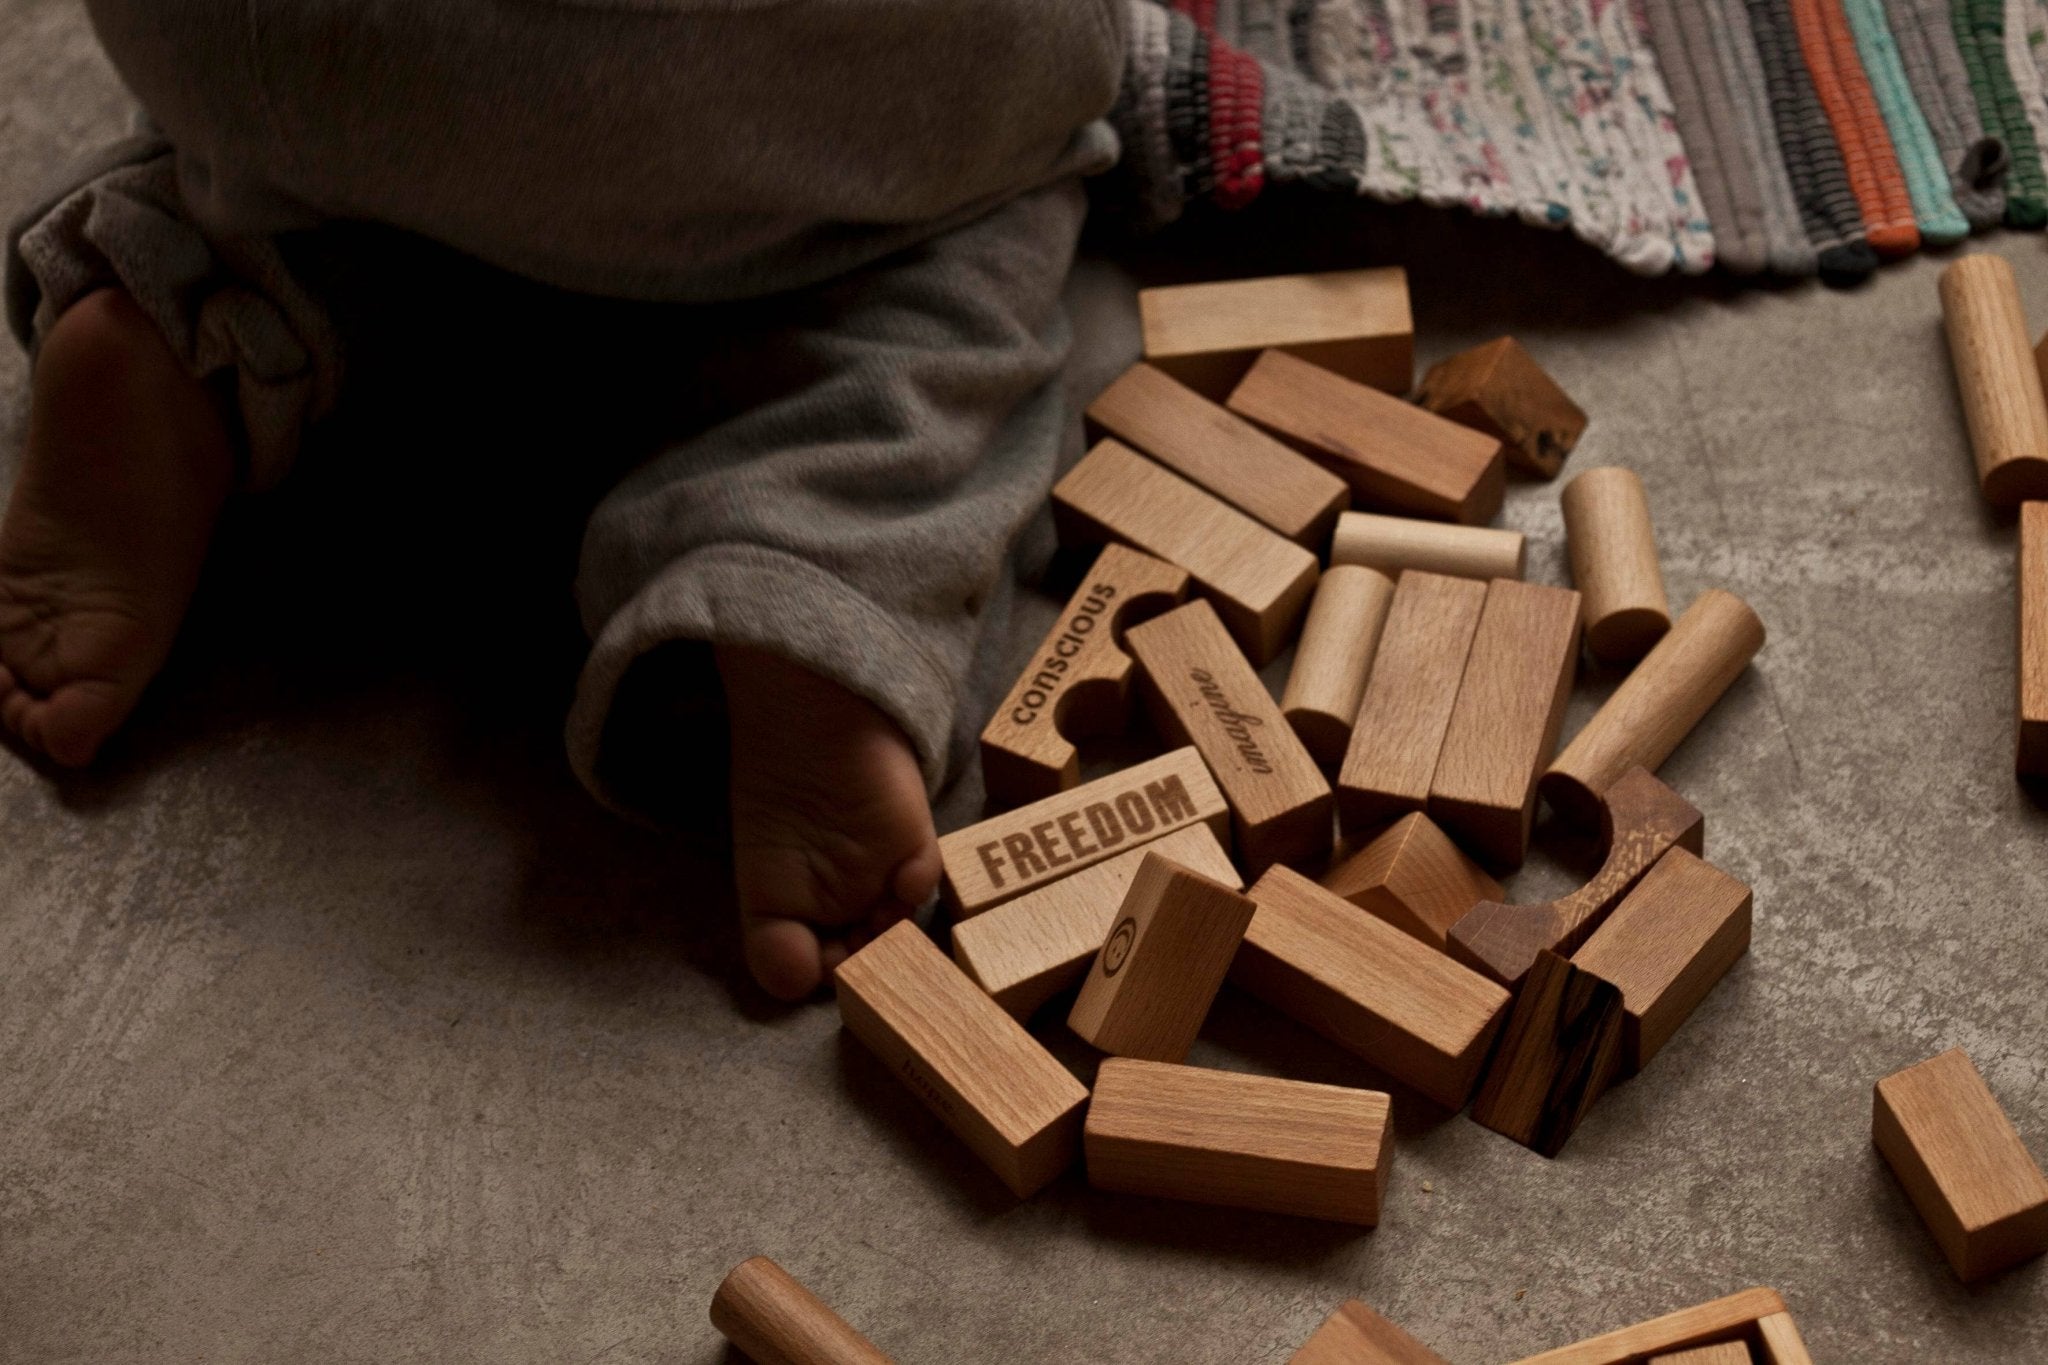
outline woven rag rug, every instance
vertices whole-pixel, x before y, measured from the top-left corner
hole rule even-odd
[[[1130,0],[1132,41],[1117,121],[1135,215],[1151,227],[1172,221],[1197,201],[1242,208],[1275,184],[1297,184],[1388,201],[1417,201],[1568,230],[1640,274],[1726,270],[1855,281],[1887,261],[2000,225],[2036,229],[2048,222],[2048,0]]]

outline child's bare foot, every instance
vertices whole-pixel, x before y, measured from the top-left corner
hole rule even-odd
[[[62,766],[83,766],[126,717],[167,655],[196,583],[213,529],[233,478],[232,446],[222,417],[207,389],[187,374],[146,314],[122,291],[102,289],[63,314],[46,338],[35,369],[26,448],[0,531],[0,725]]]
[[[796,1001],[813,993],[852,948],[913,912],[935,889],[940,872],[936,835],[917,758],[903,731],[868,702],[778,656],[751,649],[721,646],[716,653],[728,700],[732,737],[732,813],[737,886],[747,961],[756,981],[777,998]]]

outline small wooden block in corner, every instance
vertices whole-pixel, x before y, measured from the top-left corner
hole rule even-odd
[[[2036,357],[2029,354],[2027,324],[2014,270],[2001,256],[1982,253],[1965,256],[1943,270],[1938,283],[1950,353],[1983,496],[1995,506],[2010,507],[2027,498],[2048,498],[2048,410]]]
[[[1413,326],[1406,276],[1399,266],[1150,288],[1139,292],[1139,307],[1145,359],[1195,390],[1221,401],[1262,351],[1274,347],[1388,393],[1406,394],[1413,380]]]
[[[2029,501],[2021,505],[2019,523],[2020,545],[2017,570],[2018,630],[2016,771],[2023,777],[2048,776],[2048,502]]]
[[[2011,1122],[1968,1056],[1958,1048],[1879,1080],[1874,1095],[1873,1140],[1961,1280],[1973,1283],[2048,1250],[2048,1183]]]
[[[1133,663],[1116,642],[1115,631],[1130,624],[1135,610],[1161,610],[1185,600],[1190,577],[1184,570],[1121,545],[1104,546],[1082,585],[980,735],[985,786],[990,800],[1010,805],[1041,799],[1076,785],[1080,771],[1076,740],[1119,732],[1128,720]]]
[[[1098,1049],[1115,1056],[1176,1063],[1185,1059],[1231,966],[1256,906],[1232,887],[1189,870],[1148,850],[1119,908],[1118,915],[1089,972],[1067,1020],[1072,1031]]]
[[[1282,713],[1318,763],[1331,766],[1340,762],[1348,745],[1394,590],[1394,580],[1374,569],[1336,564],[1322,574],[1299,642],[1281,702]]]
[[[1767,1288],[1754,1288],[1521,1360],[1513,1365],[1636,1365],[1662,1354],[1733,1340],[1748,1342],[1757,1337],[1761,1321],[1788,1314],[1782,1296]]]
[[[891,1359],[835,1314],[832,1309],[769,1257],[755,1256],[735,1267],[718,1287],[710,1306],[710,1319],[716,1329],[757,1365],[891,1365]]]
[[[913,922],[904,921],[882,934],[836,968],[835,980],[841,1020],[1021,1198],[1030,1196],[1067,1169],[1078,1154],[1082,1115],[1089,1093],[1064,1066],[963,974]]]
[[[1588,426],[1588,416],[1512,337],[1503,337],[1442,360],[1425,374],[1416,399],[1426,409],[1504,441],[1510,463],[1545,478],[1554,478]]]
[[[1478,903],[1498,899],[1504,894],[1501,885],[1474,863],[1425,815],[1417,811],[1400,819],[1359,846],[1321,878],[1323,888],[1440,951],[1445,951],[1448,930]]]
[[[1373,1226],[1379,1220],[1393,1144],[1389,1096],[1375,1091],[1113,1057],[1100,1070],[1085,1125],[1085,1159],[1093,1188]]]
[[[1450,1365],[1447,1361],[1358,1299],[1340,1305],[1305,1344],[1290,1358],[1289,1365]]]
[[[1755,1365],[1748,1344],[1738,1339],[1656,1356],[1650,1360],[1649,1365]]]
[[[1621,1057],[1624,1013],[1620,989],[1548,951],[1539,954],[1518,995],[1471,1111],[1473,1120],[1547,1157],[1555,1157],[1618,1074]]]

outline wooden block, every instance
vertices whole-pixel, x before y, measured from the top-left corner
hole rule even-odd
[[[1439,951],[1446,951],[1448,930],[1479,902],[1499,899],[1504,894],[1501,885],[1474,863],[1425,815],[1417,811],[1401,818],[1340,860],[1320,881],[1325,889]]]
[[[1649,1365],[1753,1365],[1753,1359],[1748,1345],[1739,1339],[1653,1357]]]
[[[1185,600],[1190,579],[1184,570],[1119,544],[1102,549],[1087,577],[983,731],[980,742],[985,785],[990,800],[1010,805],[1037,800],[1075,786],[1079,778],[1079,756],[1073,741],[1121,732],[1128,719],[1133,662],[1116,642],[1116,632],[1135,622],[1135,611],[1157,612]]]
[[[1148,850],[1119,908],[1117,918],[1094,961],[1068,1018],[1069,1027],[1092,1046],[1115,1056],[1176,1063],[1185,1059],[1229,970],[1256,906],[1232,886],[1203,876]]]
[[[2048,776],[2048,502],[2030,502],[2021,505],[2019,521],[2020,546],[2017,571],[2018,629],[2016,770],[2020,776]]]
[[[1336,787],[1340,822],[1347,835],[1360,832],[1425,805],[1487,593],[1483,583],[1412,571],[1403,574],[1397,584]]]
[[[1317,762],[1332,766],[1340,762],[1347,747],[1394,590],[1393,579],[1373,569],[1347,565],[1330,567],[1321,577],[1296,652],[1281,703],[1282,713]]]
[[[1521,532],[1482,526],[1466,526],[1364,512],[1346,512],[1339,516],[1331,545],[1331,564],[1372,567],[1394,578],[1408,569],[1483,580],[1498,578],[1522,579],[1526,566],[1525,538]]]
[[[1764,1316],[1758,1320],[1758,1365],[1814,1365],[1797,1326],[1789,1313],[1781,1312]]]
[[[2027,324],[2014,272],[2003,258],[1986,253],[1961,257],[1941,273],[1939,289],[1949,347],[1983,496],[1996,506],[2009,507],[2027,498],[2048,498],[2048,406],[2035,360],[2029,353]]]
[[[1144,696],[1156,728],[1172,742],[1192,744],[1200,751],[1231,807],[1238,856],[1254,876],[1270,863],[1326,855],[1332,844],[1332,789],[1242,653],[1236,648],[1212,607],[1198,600],[1130,630],[1125,642],[1142,670]]]
[[[1258,906],[1230,976],[1236,984],[1440,1104],[1455,1110],[1469,1097],[1510,998],[1505,990],[1287,868],[1275,867],[1248,893]]]
[[[1445,1360],[1359,1300],[1351,1300],[1341,1305],[1290,1359],[1290,1365],[1450,1365]]]
[[[1748,605],[1731,593],[1712,588],[1701,595],[1631,673],[1553,763],[1541,783],[1542,794],[1562,816],[1587,825],[1597,819],[1599,793],[1629,769],[1638,765],[1654,773],[1740,674],[1765,640],[1765,627]]]
[[[1574,583],[1584,597],[1585,640],[1592,655],[1605,665],[1631,663],[1643,657],[1670,628],[1671,620],[1645,489],[1639,477],[1630,470],[1610,467],[1584,471],[1564,486],[1561,501]]]
[[[1264,348],[1279,348],[1362,383],[1393,393],[1407,393],[1413,379],[1413,327],[1405,272],[1397,266],[1141,289],[1139,304],[1145,358],[1189,386],[1218,400],[1229,392]]]
[[[1635,768],[1609,788],[1599,807],[1607,851],[1601,869],[1576,892],[1548,903],[1515,906],[1490,900],[1475,906],[1449,931],[1448,948],[1453,957],[1512,989],[1520,984],[1541,949],[1572,954],[1652,866],[1675,846],[1699,855],[1703,849],[1704,821],[1700,812],[1645,770]]]
[[[1585,413],[1512,337],[1504,337],[1452,356],[1432,367],[1422,381],[1416,400],[1425,408],[1505,442],[1508,462],[1547,479],[1556,475],[1589,424]]]
[[[1755,1288],[1519,1361],[1514,1365],[1637,1365],[1657,1355],[1733,1339],[1748,1341],[1757,1334],[1757,1324],[1764,1318],[1787,1313],[1786,1306],[1776,1291]]]
[[[1308,1217],[1369,1226],[1378,1223],[1393,1148],[1388,1095],[1373,1091],[1131,1059],[1110,1058],[1101,1068],[1084,1127],[1088,1181],[1097,1189]]]
[[[1427,811],[1451,836],[1495,866],[1513,869],[1525,860],[1537,799],[1537,782],[1554,753],[1576,667],[1580,642],[1581,600],[1574,590],[1495,579],[1489,586],[1430,787]]]
[[[1502,447],[1497,440],[1437,416],[1407,402],[1280,351],[1263,352],[1230,395],[1227,407],[1274,433],[1349,483],[1356,501],[1369,508],[1477,525],[1489,522],[1500,511],[1505,487]]]
[[[1115,441],[1097,444],[1052,490],[1054,513],[1063,543],[1123,542],[1187,570],[1202,595],[1210,599],[1254,664],[1268,663],[1288,643],[1320,573],[1317,557],[1192,484]]]
[[[1196,823],[954,925],[951,938],[954,960],[1010,1015],[1023,1021],[1058,993],[1080,982],[1100,952],[1140,863],[1152,852],[1233,889],[1242,889],[1244,881],[1209,827]]]
[[[1649,1062],[1749,947],[1752,923],[1751,888],[1680,847],[1665,854],[1572,957],[1573,964],[1615,985],[1622,993],[1625,1013],[1621,1075],[1633,1075]]]
[[[1212,493],[1287,538],[1319,553],[1327,543],[1337,514],[1349,502],[1349,486],[1327,470],[1149,364],[1137,363],[1086,408],[1091,440],[1112,436]]]
[[[1490,1064],[1473,1103],[1472,1120],[1548,1157],[1555,1157],[1620,1071],[1624,1012],[1620,989],[1551,952],[1540,953],[1518,995],[1501,1037],[1500,1048]]]
[[[1968,1284],[2048,1251],[2048,1183],[2011,1122],[1966,1054],[1956,1048],[1880,1080],[1875,1087],[1873,1139],[1959,1277]]]
[[[842,1022],[919,1096],[1020,1198],[1032,1195],[1070,1166],[1078,1152],[1082,1111],[1089,1093],[1054,1057],[951,963],[913,922],[905,921],[885,932],[840,965],[834,973]]]
[[[709,1316],[716,1329],[757,1365],[890,1365],[890,1359],[844,1321],[781,1266],[765,1256],[755,1256],[732,1269],[714,1294]]]
[[[1179,829],[1205,823],[1219,839],[1228,841],[1230,810],[1200,754],[1189,746],[940,837],[942,898],[956,918],[969,917]]]

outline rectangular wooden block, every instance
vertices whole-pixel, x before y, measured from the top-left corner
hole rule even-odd
[[[1464,579],[1408,570],[1398,580],[1337,784],[1338,813],[1345,834],[1357,834],[1427,804],[1440,753],[1487,595],[1487,585]]]
[[[1082,1115],[1089,1093],[1052,1055],[960,972],[911,921],[890,928],[838,967],[835,977],[841,1020],[1020,1197],[1030,1196],[1070,1166],[1078,1153]]]
[[[2048,776],[2048,502],[2029,501],[2021,504],[2019,522],[2020,544],[2016,584],[2019,613],[2018,631],[2016,771],[2022,776]]]
[[[1788,1312],[1784,1301],[1774,1290],[1755,1288],[1521,1360],[1514,1365],[1638,1365],[1658,1355],[1728,1340],[1752,1341],[1763,1318]]]
[[[1614,986],[1547,950],[1539,953],[1518,995],[1472,1109],[1472,1120],[1548,1157],[1555,1157],[1620,1070],[1623,1011],[1620,991]]]
[[[1208,825],[1185,827],[955,925],[952,932],[952,955],[962,969],[1012,1016],[1024,1020],[1054,996],[1080,981],[1101,951],[1140,863],[1150,851],[1238,891],[1244,881]]]
[[[1248,893],[1258,906],[1231,975],[1236,984],[1438,1103],[1455,1110],[1468,1100],[1510,999],[1507,991],[1285,867],[1274,867]]]
[[[1362,1302],[1354,1299],[1342,1304],[1290,1359],[1290,1365],[1450,1365],[1447,1361]]]
[[[1964,1282],[1974,1282],[2048,1250],[2048,1182],[1973,1063],[1961,1049],[1953,1049],[1878,1081],[1874,1092],[1873,1139],[1958,1275]]]
[[[1052,492],[1055,519],[1063,544],[1122,542],[1187,570],[1255,664],[1268,663],[1289,642],[1321,571],[1316,556],[1183,478],[1115,441],[1102,441],[1057,483]]]
[[[1581,630],[1581,597],[1576,591],[1497,578],[1489,584],[1430,787],[1428,812],[1454,839],[1492,865],[1513,870],[1525,860],[1537,799],[1537,782],[1553,756],[1576,668]]]
[[[1285,537],[1319,554],[1328,542],[1337,514],[1349,501],[1349,487],[1329,471],[1151,365],[1140,363],[1128,370],[1085,409],[1091,438],[1114,437],[1218,496]]]
[[[1347,481],[1359,507],[1478,525],[1490,522],[1502,507],[1505,485],[1503,448],[1499,440],[1280,351],[1263,353],[1228,398],[1229,409],[1279,436]]]
[[[1753,1365],[1753,1358],[1749,1346],[1741,1339],[1698,1347],[1654,1357],[1649,1365]]]
[[[1198,752],[1189,746],[940,837],[943,900],[956,917],[969,917],[1181,828],[1205,823],[1220,840],[1229,839],[1230,809]]]
[[[1208,764],[1231,807],[1237,854],[1253,876],[1270,864],[1326,855],[1333,841],[1331,787],[1210,605],[1198,600],[1127,631],[1126,644],[1141,669],[1144,695],[1156,729],[1171,742],[1193,744]]]
[[[1101,1067],[1084,1127],[1088,1181],[1098,1189],[1279,1213],[1371,1226],[1378,1222],[1392,1151],[1389,1097],[1379,1092],[1123,1058],[1110,1058]]]
[[[1140,291],[1139,304],[1145,359],[1197,390],[1219,401],[1238,382],[1260,351],[1272,346],[1389,393],[1406,393],[1413,381],[1413,325],[1405,272],[1398,267],[1377,268],[1151,288]]]
[[[1427,816],[1418,812],[1401,818],[1346,856],[1321,878],[1321,886],[1441,952],[1446,951],[1449,928],[1481,901],[1499,900],[1504,894],[1502,886],[1471,861]]]
[[[1633,1075],[1649,1062],[1747,949],[1751,940],[1752,898],[1750,887],[1680,847],[1666,853],[1571,959],[1576,966],[1613,984],[1621,991],[1625,1014],[1621,1075]]]
[[[1813,1365],[1812,1358],[1794,1321],[1788,1312],[1778,1312],[1758,1319],[1758,1365]]]

